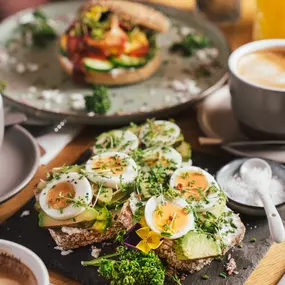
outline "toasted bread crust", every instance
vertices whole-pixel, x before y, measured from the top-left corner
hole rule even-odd
[[[96,242],[100,242],[114,238],[118,233],[120,231],[125,229],[129,229],[132,225],[132,216],[130,207],[127,201],[123,206],[116,220],[115,219],[116,214],[113,212],[113,219],[111,227],[108,228],[106,232],[99,232],[94,230],[84,229],[80,229],[79,232],[77,228],[72,234],[72,227],[70,233],[63,232],[61,229],[49,229],[50,234],[55,241],[58,246],[64,249],[73,249],[92,244]]]
[[[99,72],[92,70],[86,70],[85,77],[85,82],[89,84],[102,84],[110,86],[119,85],[123,85],[130,84],[145,80],[153,74],[159,67],[161,63],[161,59],[159,51],[157,51],[154,57],[145,65],[143,67],[130,69],[118,69],[118,72],[114,71],[108,72]],[[73,65],[69,59],[61,55],[58,56],[60,64],[67,74],[72,75]]]
[[[99,0],[98,0],[90,1],[83,5],[81,11],[87,10],[94,6],[99,5],[107,8],[114,13],[118,15],[124,19],[129,21],[135,24],[140,25],[159,32],[166,32],[169,30],[170,24],[169,20],[163,14],[158,11],[154,9],[139,3],[137,3],[126,1]]]
[[[191,273],[201,270],[204,266],[210,264],[215,258],[207,258],[195,260],[179,260],[177,259],[173,241],[165,239],[161,246],[156,250],[157,254],[162,258],[165,259],[169,266],[171,268],[175,270],[184,271]],[[245,232],[245,227],[241,220],[237,217],[239,222],[237,228],[236,234],[231,241],[229,246],[223,250],[223,255],[232,247],[238,244],[243,240]]]

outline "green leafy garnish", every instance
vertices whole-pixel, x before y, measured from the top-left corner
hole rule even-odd
[[[108,93],[108,89],[104,86],[94,86],[93,89],[93,93],[90,97],[90,95],[86,95],[85,98],[85,107],[87,112],[94,112],[100,114],[104,114],[108,111],[111,106],[111,101]]]
[[[89,261],[82,262],[82,266],[97,266],[99,267],[98,271],[102,276],[111,281],[111,285],[150,285],[148,284],[157,285],[163,285],[165,277],[165,269],[160,259],[155,253],[151,251],[147,254],[144,254],[143,252],[131,249],[121,245],[116,253],[100,257],[96,259]],[[118,257],[118,260],[111,259],[109,258]]]
[[[22,36],[22,40],[23,38],[25,43],[27,38],[31,37],[31,44],[32,46],[41,47],[46,47],[49,43],[57,38],[57,34],[55,30],[50,23],[50,21],[43,11],[36,9],[33,13],[33,20],[29,22],[25,23],[19,25],[19,30]]]
[[[206,280],[210,278],[209,277],[207,274],[204,274],[202,277],[202,279]]]
[[[185,56],[189,57],[193,55],[196,50],[200,49],[205,48],[210,46],[210,41],[208,37],[202,34],[196,34],[190,33],[184,37],[181,42],[174,42],[170,49],[171,52],[178,52]]]
[[[225,279],[226,277],[227,279],[227,274],[225,272],[221,272],[220,271],[219,276]]]

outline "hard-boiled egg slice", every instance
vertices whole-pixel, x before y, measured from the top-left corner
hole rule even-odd
[[[55,178],[47,183],[41,192],[39,198],[39,202],[42,209],[47,215],[55,219],[59,220],[63,220],[71,218],[76,216],[82,213],[85,209],[84,207],[77,205],[71,201],[80,201],[88,205],[91,201],[93,195],[91,186],[88,180],[80,174],[73,172],[66,173],[60,174]]]
[[[116,151],[120,152],[129,153],[129,152],[137,149],[139,144],[139,141],[136,135],[132,132],[128,130],[124,131],[125,130],[112,130],[114,131],[106,132],[104,133],[99,136],[98,137],[93,148],[94,155],[95,154],[99,154],[106,151]]]
[[[188,203],[198,206],[197,211],[202,211],[209,210],[215,206],[219,199],[221,191],[219,186],[213,176],[206,171],[198,167],[192,166],[186,166],[176,170],[172,175],[170,181],[170,187],[174,188],[178,190],[183,194],[183,198],[187,200]]]
[[[137,165],[131,157],[124,153],[118,152],[104,152],[106,153],[99,154],[93,157],[87,161],[86,166],[87,177],[93,182],[98,183],[102,183],[105,187],[109,187],[115,189],[122,183],[130,183],[134,181],[138,173],[137,169]]]
[[[152,146],[156,146],[173,145],[180,134],[180,128],[175,124],[171,122],[167,121],[160,120],[152,121],[154,120],[149,120],[146,124],[142,126],[140,133],[140,140],[148,147]]]
[[[188,205],[184,199],[178,198],[171,201],[165,200],[162,195],[158,197],[153,197],[150,199],[148,201],[145,208],[145,219],[147,224],[151,229],[153,231],[161,234],[171,239],[176,239],[183,236],[190,230],[194,229],[194,217],[192,212],[185,209]]]
[[[149,167],[153,167],[154,166],[159,165],[163,166],[167,168],[176,168],[181,167],[182,162],[182,158],[180,153],[173,148],[168,146],[164,146],[166,147],[154,147],[148,148],[143,151],[143,156],[144,164]]]

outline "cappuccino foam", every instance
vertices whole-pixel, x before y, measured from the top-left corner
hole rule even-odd
[[[275,48],[260,50],[246,54],[240,58],[237,64],[237,72],[241,77],[250,82],[263,86],[277,88],[285,88],[285,47],[283,48]]]

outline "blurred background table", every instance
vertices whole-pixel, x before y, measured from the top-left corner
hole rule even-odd
[[[0,205],[0,222],[6,219],[16,211],[33,196],[33,188],[39,179],[45,176],[47,170],[60,165],[73,163],[79,155],[93,143],[95,130],[91,127],[87,127],[76,140],[71,143],[51,162],[46,166],[40,168],[34,178],[24,190],[10,200],[5,205]],[[247,281],[245,285],[275,285],[285,272],[285,243],[281,244],[274,244]],[[223,31],[232,49],[234,49],[245,43],[251,41],[252,37],[252,21],[255,11],[255,0],[241,0],[241,15],[240,20],[233,23],[225,23],[220,25],[221,30]],[[195,110],[191,110],[179,115],[176,119],[178,124],[182,127],[186,140],[192,144],[194,150],[201,149],[198,142],[198,137],[203,135],[197,123]],[[25,7],[42,3],[49,2],[46,0],[26,0],[24,1],[10,0],[6,3],[2,0],[0,3],[2,6],[0,11],[1,17],[6,16],[16,11]],[[150,0],[150,2],[160,3],[178,8],[190,10],[194,8],[195,4],[195,0]],[[54,272],[50,271],[51,283],[54,285],[81,285]],[[203,151],[217,154],[225,156],[226,154],[212,147],[203,147]]]

